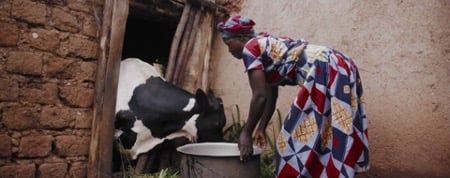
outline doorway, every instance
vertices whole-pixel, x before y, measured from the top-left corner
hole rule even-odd
[[[138,58],[143,61],[152,65],[164,76],[168,63],[169,55],[172,42],[180,18],[183,10],[182,6],[179,7],[171,1],[145,1],[131,0],[129,3],[129,13],[127,17],[124,35],[121,60],[129,58]],[[129,160],[126,155],[121,155],[120,147],[115,147],[119,145],[114,145],[113,156],[113,172],[120,172],[127,171],[130,166],[140,173],[151,173],[156,172],[165,164],[165,160],[161,159],[162,149],[163,145],[158,145],[147,154],[149,159],[135,160]]]
[[[103,177],[111,175],[111,155],[113,129],[109,129],[114,127],[113,122],[115,114],[115,106],[117,90],[114,86],[117,86],[119,70],[120,60],[130,57],[140,58],[145,61],[151,64],[160,64],[167,67],[173,60],[168,61],[169,52],[176,32],[182,15],[189,6],[187,6],[179,0],[154,0],[150,1],[146,0],[106,0],[104,6],[104,11],[101,31],[95,93],[93,124],[89,157],[89,162],[88,177]],[[208,75],[205,75],[208,71],[209,54],[212,37],[215,7],[208,3],[204,4],[201,3],[192,8],[198,15],[185,15],[182,17],[188,17],[192,28],[186,29],[185,32],[189,32],[194,31],[196,35],[186,35],[186,38],[193,39],[202,39],[200,40],[194,40],[193,49],[195,55],[180,55],[189,61],[189,69],[185,70],[193,73],[182,73],[181,76],[189,78],[197,78],[202,75],[202,79],[208,79]],[[198,88],[200,82],[193,83],[189,81],[188,84],[194,84],[188,88]],[[207,2],[202,0],[192,0],[195,2]],[[180,40],[179,46],[182,42],[190,42],[186,40]],[[190,17],[197,17],[197,20]],[[174,54],[179,54],[178,51]]]
[[[167,67],[171,44],[183,9],[182,4],[176,4],[172,1],[147,1],[131,0],[130,3],[129,15],[128,15],[122,52],[122,60],[128,58],[138,58],[152,65],[157,64]]]

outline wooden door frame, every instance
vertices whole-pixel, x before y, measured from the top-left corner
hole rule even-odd
[[[112,150],[113,142],[115,110],[119,71],[127,20],[129,14],[130,0],[104,0],[103,17],[100,35],[99,55],[97,64],[97,73],[95,85],[94,111],[93,116],[90,147],[89,152],[89,158],[87,168],[87,177],[92,178],[107,178],[112,177]],[[216,13],[229,14],[227,9],[205,0],[187,0],[188,2],[216,10]]]
[[[95,89],[94,108],[89,157],[87,169],[87,177],[92,178],[108,178],[112,176],[112,149],[114,126],[114,120],[118,80],[119,70],[121,58],[129,7],[129,0],[105,0],[103,14],[103,20],[101,29],[99,53]]]

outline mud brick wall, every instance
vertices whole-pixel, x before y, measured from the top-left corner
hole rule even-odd
[[[98,0],[0,0],[0,7],[0,174],[0,178],[14,177],[29,178],[40,177],[86,177],[86,171],[93,113],[93,107],[94,89],[97,61],[99,18],[102,12],[102,2]]]

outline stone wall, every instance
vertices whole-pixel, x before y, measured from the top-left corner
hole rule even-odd
[[[98,44],[97,40],[99,23],[98,18],[102,13],[100,1],[78,0],[0,0],[0,7],[0,173],[0,177],[85,177],[88,158],[93,112],[94,83],[96,72],[96,63]]]

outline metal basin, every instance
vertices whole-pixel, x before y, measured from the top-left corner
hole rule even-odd
[[[241,162],[239,159],[240,153],[236,143],[226,143],[218,142],[211,143],[208,142],[204,143],[199,143],[187,144],[177,148],[178,152],[182,153],[180,167],[180,173],[182,178],[209,178],[213,177],[234,178],[258,178],[260,170],[260,156],[262,149],[258,147],[254,146],[254,154],[250,159],[245,162]]]

